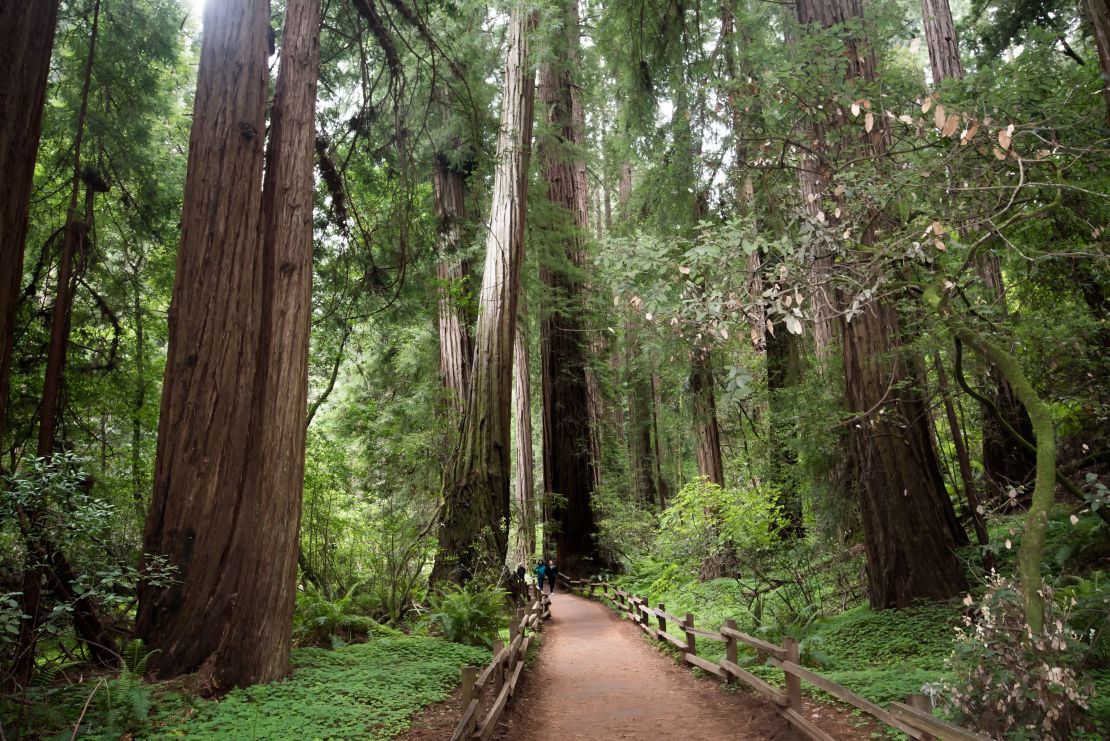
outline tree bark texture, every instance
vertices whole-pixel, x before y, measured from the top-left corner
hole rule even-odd
[[[268,0],[230,0],[206,5],[201,60],[191,136],[178,263],[170,315],[170,341],[160,417],[153,497],[144,534],[144,551],[164,555],[178,568],[178,583],[168,588],[142,587],[137,632],[153,650],[149,670],[159,678],[197,671],[209,692],[279,679],[288,669],[303,479],[309,313],[311,309],[314,116],[318,57],[319,0],[289,0],[263,180],[270,5]]]
[[[465,178],[443,156],[436,156],[433,172],[433,183],[435,198],[435,212],[439,225],[437,276],[438,289],[438,327],[440,347],[440,370],[447,396],[448,406],[453,415],[452,424],[457,423],[467,399],[473,348],[471,329],[473,317],[466,311],[470,268],[468,262],[461,258],[460,251],[463,245],[463,227],[466,216],[465,200],[466,194]]]
[[[961,79],[964,73],[960,59],[958,41],[951,10],[948,0],[921,0],[923,22],[934,86],[939,86],[945,79],[952,78]]]
[[[517,515],[517,539],[521,549],[520,560],[528,566],[536,551],[536,508],[535,495],[530,361],[526,330],[527,326],[525,303],[521,296],[517,331],[514,340],[514,357],[513,394],[515,455],[515,492]]]
[[[470,389],[458,441],[445,481],[443,514],[438,534],[439,550],[431,577],[433,583],[447,580],[461,583],[488,569],[502,569],[507,552],[510,506],[512,378],[513,352],[520,281],[535,78],[529,59],[528,37],[535,24],[534,15],[515,5],[510,23],[507,58],[492,199]]]
[[[0,125],[0,184],[0,441],[4,435],[8,397],[9,378],[15,331],[15,319],[23,272],[23,259],[35,162],[38,148],[48,75],[59,4],[58,0],[38,0],[34,2],[0,2],[0,71]]]
[[[850,453],[856,458],[856,491],[865,533],[870,602],[873,608],[906,607],[916,599],[948,599],[968,589],[951,532],[938,502],[938,490],[943,484],[926,421],[927,409],[915,389],[905,360],[891,339],[900,336],[895,309],[884,301],[876,301],[849,322],[841,320],[848,411],[857,415],[849,428]]]
[[[557,566],[564,573],[581,574],[595,567],[597,554],[591,497],[596,485],[595,471],[598,442],[594,437],[599,399],[591,391],[584,311],[584,289],[578,273],[584,263],[584,240],[588,233],[586,165],[579,150],[584,140],[584,118],[574,79],[579,53],[577,5],[565,1],[559,10],[564,26],[555,43],[554,60],[544,63],[540,75],[540,89],[551,134],[542,144],[542,177],[560,223],[556,228],[548,264],[541,266],[540,274],[550,300],[541,318],[541,345],[543,392],[543,446],[545,494],[552,497],[556,528]]]
[[[889,298],[872,301],[849,321],[845,313],[848,297],[837,300],[843,351],[847,410],[855,416],[849,428],[848,445],[864,529],[870,601],[873,608],[904,607],[916,599],[947,599],[968,588],[955,548],[954,532],[949,522],[952,509],[935,454],[928,414],[914,374],[914,363],[901,348],[901,329],[896,311]],[[862,0],[801,0],[796,7],[802,25],[819,24],[825,30],[862,17]],[[844,48],[844,74],[846,79],[875,80],[875,62],[866,39],[842,30],[836,31]],[[828,153],[823,131],[814,131],[814,145],[821,161],[816,192],[820,196],[830,179],[825,171],[838,153]],[[882,152],[889,138],[881,122],[864,140],[848,141],[848,147]],[[853,254],[840,258],[844,269],[852,270]],[[860,236],[866,242],[872,235]]]
[[[1110,0],[1086,0],[1085,4],[1087,13],[1093,29],[1101,73],[1102,83],[1102,92],[1106,109],[1106,118],[1107,126],[1110,127]]]
[[[720,442],[720,435],[716,412],[716,387],[712,366],[712,356],[708,348],[695,348],[692,352],[690,379],[689,383],[692,400],[695,433],[696,437],[696,458],[699,475],[706,477],[710,483],[724,486],[723,463]]]

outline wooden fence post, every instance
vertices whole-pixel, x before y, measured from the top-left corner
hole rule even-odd
[[[659,631],[666,632],[667,626],[667,622],[665,617],[661,614],[657,615],[658,627]],[[658,603],[657,608],[659,611],[661,613],[665,611],[665,607],[664,603]]]
[[[478,671],[477,667],[466,666],[461,668],[462,706],[464,713],[474,698],[474,686]]]
[[[785,681],[790,707],[798,713],[802,713],[801,678],[785,671]],[[787,661],[799,665],[800,657],[798,640],[790,636],[785,636],[783,642]]]
[[[931,698],[923,694],[909,694],[906,698],[906,704],[912,707],[920,710],[931,715],[933,711],[933,704]],[[932,741],[935,737],[929,733],[922,732],[921,741]]]
[[[696,655],[696,647],[695,636],[691,631],[687,630],[685,632],[687,645],[685,651],[686,654]],[[683,624],[684,628],[690,628],[694,627],[694,615],[688,611],[685,616],[685,620]]]
[[[733,636],[728,636],[726,640],[726,660],[734,664],[738,664],[738,652],[737,639]],[[725,627],[736,630],[736,623],[734,619],[729,618],[724,621]],[[726,681],[731,684],[737,680],[731,672],[726,672]]]

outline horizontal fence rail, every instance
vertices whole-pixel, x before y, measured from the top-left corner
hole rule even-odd
[[[510,641],[508,646],[498,639],[493,646],[493,658],[487,667],[462,667],[461,682],[463,714],[451,737],[451,741],[470,741],[477,738],[484,741],[492,736],[510,698],[514,694],[524,666],[527,653],[536,633],[550,616],[550,598],[533,587],[529,592],[531,601],[527,608],[518,609],[510,623]]]
[[[935,717],[930,699],[923,695],[911,695],[905,703],[892,703],[885,709],[848,689],[800,665],[798,639],[785,636],[781,646],[759,639],[737,630],[735,620],[728,619],[716,631],[697,626],[693,614],[687,613],[681,618],[667,611],[662,603],[652,607],[644,597],[628,592],[606,582],[574,580],[560,574],[560,578],[570,590],[589,598],[605,599],[617,607],[624,616],[652,638],[669,644],[682,651],[684,662],[729,683],[742,682],[767,698],[791,724],[809,738],[819,741],[833,741],[831,737],[802,712],[802,684],[803,680],[841,701],[857,708],[913,739],[951,741],[990,741],[985,737]],[[739,645],[753,649],[762,660],[784,672],[785,689],[778,688],[738,665]],[[718,664],[697,655],[697,643],[699,639],[725,642],[725,656]]]

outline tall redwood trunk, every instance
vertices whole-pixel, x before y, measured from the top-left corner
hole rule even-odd
[[[595,525],[591,500],[595,485],[596,447],[591,398],[582,282],[576,273],[584,264],[584,240],[588,232],[586,167],[579,150],[584,140],[583,112],[574,80],[579,48],[577,5],[564,1],[559,11],[563,22],[562,32],[555,40],[554,59],[542,65],[539,85],[552,135],[542,143],[542,176],[547,185],[547,196],[561,217],[555,233],[550,264],[541,267],[540,275],[551,299],[541,318],[541,346],[543,393],[543,453],[545,496],[552,497],[556,531],[557,567],[565,573],[579,574],[596,564]]]
[[[529,61],[528,37],[535,24],[534,15],[515,4],[509,28],[508,47],[485,264],[479,306],[472,379],[459,437],[445,480],[443,512],[438,535],[438,552],[431,576],[432,583],[449,580],[458,583],[502,569],[507,552],[510,511],[512,366],[523,244],[535,77]]]
[[[461,258],[460,251],[463,245],[463,227],[466,216],[466,180],[443,156],[437,156],[434,163],[433,178],[436,216],[440,223],[438,244],[439,258],[436,269],[438,287],[438,328],[440,351],[440,372],[447,394],[448,406],[454,416],[452,423],[457,423],[467,399],[473,349],[471,329],[473,317],[466,311],[470,265]]]
[[[48,74],[59,4],[58,0],[38,0],[34,2],[0,2],[0,99],[0,182],[0,442],[4,437],[8,397],[9,376],[14,339],[14,325],[23,272],[23,259],[34,170],[38,147]]]
[[[951,10],[948,0],[920,0],[924,27],[934,85],[938,85],[947,78],[963,78],[963,70],[959,54],[958,41]]]
[[[985,476],[997,493],[1032,480],[1035,468],[1035,454],[1014,443],[991,410],[984,408],[982,457]],[[921,0],[922,14],[935,86],[948,78],[962,78],[964,74],[959,54],[958,41],[948,0]],[[1005,420],[1028,440],[1032,438],[1032,426],[1028,416],[1008,383],[993,367],[989,375],[994,405]],[[1006,315],[1006,295],[999,257],[988,250],[979,257],[976,267],[987,293],[1002,315]]]
[[[530,361],[525,303],[521,296],[517,331],[514,340],[514,360],[513,393],[515,457],[515,496],[517,515],[517,539],[520,546],[520,560],[527,565],[536,552],[536,509],[535,494]]]
[[[210,692],[278,679],[288,670],[303,475],[311,269],[315,89],[318,63],[319,0],[289,0],[262,184],[268,67],[269,1],[231,0],[206,5],[203,42],[191,136],[180,248],[170,318],[170,339],[161,410],[153,497],[144,533],[144,551],[165,556],[178,568],[178,582],[169,588],[142,587],[136,628],[153,652],[149,670],[159,678],[197,671]]]
[[[856,416],[849,428],[848,443],[856,478],[854,485],[864,528],[871,606],[878,608],[907,606],[915,599],[947,599],[968,588],[948,521],[951,508],[935,454],[926,409],[914,373],[914,364],[901,346],[901,330],[895,308],[888,298],[871,301],[850,322],[842,312],[839,321],[842,336],[847,410]],[[831,27],[863,17],[861,0],[803,0],[796,5],[800,23]],[[845,38],[846,78],[874,80],[874,60],[863,38]],[[877,151],[886,144],[886,133],[880,123],[864,146]],[[841,260],[844,269],[851,270],[856,255],[848,252]],[[818,197],[830,198],[825,179],[819,184]],[[841,311],[848,308],[842,296]]]

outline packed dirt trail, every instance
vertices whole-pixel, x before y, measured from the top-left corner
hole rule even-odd
[[[733,741],[741,739],[800,739],[767,702],[747,692],[724,694],[711,682],[700,680],[648,644],[637,631],[601,605],[572,595],[554,594],[551,617],[544,627],[544,642],[535,666],[525,672],[525,685],[511,703],[506,730],[498,737],[506,741],[568,741],[572,739],[679,741]]]

